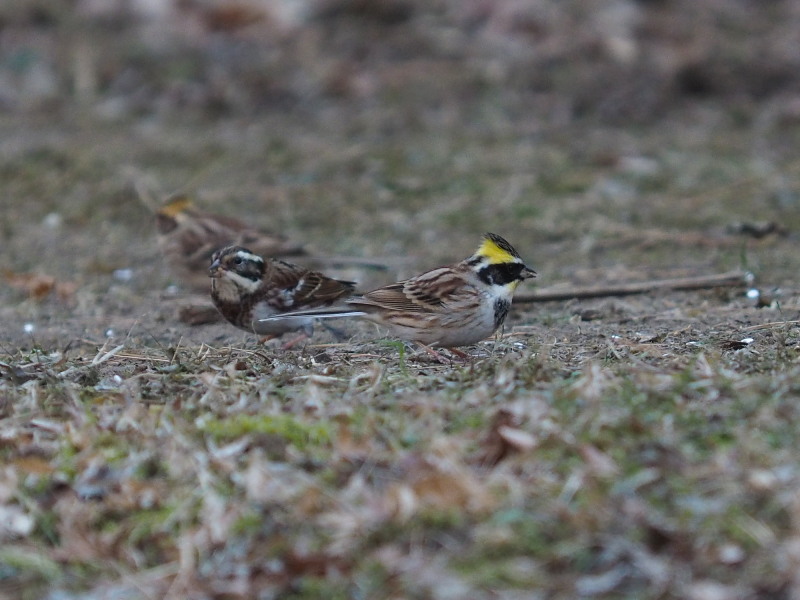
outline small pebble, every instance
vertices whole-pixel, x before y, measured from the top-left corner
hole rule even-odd
[[[127,268],[117,269],[113,271],[113,278],[119,281],[128,282],[133,278],[134,273],[133,269]]]
[[[61,226],[63,222],[63,218],[61,214],[55,212],[51,212],[44,217],[42,221],[42,225],[50,229],[55,229]]]

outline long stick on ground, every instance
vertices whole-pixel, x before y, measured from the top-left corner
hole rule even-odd
[[[527,303],[542,302],[629,295],[646,293],[659,290],[693,290],[726,287],[743,287],[747,285],[748,273],[741,271],[732,271],[724,273],[704,276],[654,280],[638,282],[618,283],[605,285],[564,289],[545,289],[530,293],[517,293],[514,298],[514,303]]]

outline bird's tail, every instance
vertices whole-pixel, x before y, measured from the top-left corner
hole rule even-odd
[[[365,311],[343,307],[332,307],[301,310],[278,314],[272,316],[257,320],[256,323],[265,323],[278,321],[286,319],[301,317],[320,318],[318,319],[355,317],[367,315]]]

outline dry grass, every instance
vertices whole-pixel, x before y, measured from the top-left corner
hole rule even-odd
[[[428,14],[417,3],[397,1],[355,15],[337,4],[290,35],[259,38],[269,23],[226,32],[236,14],[207,14],[203,36],[164,47],[142,43],[148,21],[71,19],[48,2],[15,2],[0,11],[8,46],[35,49],[14,80],[24,92],[25,68],[39,60],[53,69],[64,94],[27,103],[5,98],[9,113],[0,117],[1,237],[0,342],[0,599],[142,598],[572,599],[576,597],[709,600],[800,597],[798,320],[798,125],[792,57],[777,44],[766,54],[753,36],[772,22],[775,41],[789,37],[794,10],[781,4],[751,20],[741,3],[714,2],[692,10],[677,1],[646,9],[632,39],[596,36],[582,3],[541,3],[542,12],[521,20],[512,1],[479,19],[480,4],[439,2]],[[187,189],[206,207],[238,215],[334,254],[409,255],[409,271],[466,256],[486,228],[505,235],[540,274],[538,286],[580,285],[751,270],[762,306],[736,288],[516,306],[504,335],[469,349],[472,360],[444,365],[380,335],[371,325],[347,324],[352,340],[336,343],[321,334],[298,350],[282,351],[222,325],[189,328],[176,321],[171,278],[156,252],[150,215],[133,192],[136,177],[168,191]],[[667,43],[692,49],[656,73],[646,69]],[[95,34],[99,50],[87,60],[73,32]],[[641,45],[635,66],[623,60],[630,39]],[[708,47],[669,37],[677,29]],[[355,274],[388,280],[404,272]]]

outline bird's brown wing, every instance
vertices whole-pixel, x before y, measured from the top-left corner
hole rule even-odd
[[[262,256],[277,256],[306,254],[302,245],[291,242],[284,236],[262,231],[241,220],[229,216],[205,212],[196,208],[187,196],[180,195],[168,200],[156,213],[156,224],[158,232],[162,235],[174,235],[180,238],[179,243],[184,253],[190,261],[205,261],[215,250],[227,245],[239,245],[245,247]]]
[[[292,299],[291,306],[292,310],[328,305],[341,298],[349,296],[353,293],[355,286],[354,282],[336,280],[318,272],[309,270],[304,267],[273,259],[270,263],[271,269],[267,275],[271,287],[277,290],[282,290],[285,297]]]
[[[447,305],[454,293],[463,288],[465,282],[459,273],[451,268],[444,267],[429,271],[413,278],[373,290],[350,302],[351,305],[367,307],[373,307],[393,311],[424,313],[429,312],[441,312],[447,310]]]
[[[257,254],[264,257],[305,254],[305,249],[299,244],[291,242],[285,237],[277,234],[265,232],[255,228],[244,222],[229,216],[208,213],[192,208],[184,210],[183,216],[187,222],[187,228],[202,234],[205,238],[206,246],[212,248],[212,252],[220,247],[227,245],[237,245],[245,247]]]
[[[305,247],[298,243],[293,242],[282,236],[275,234],[270,234],[253,229],[247,229],[240,232],[235,241],[236,244],[249,248],[254,252],[264,257],[283,256],[300,256],[308,254]]]

